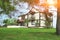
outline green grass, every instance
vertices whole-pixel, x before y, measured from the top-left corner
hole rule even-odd
[[[15,29],[11,28],[10,29],[4,28],[0,28],[0,40],[60,40],[60,36],[58,36],[55,34],[56,30],[54,29],[45,29],[33,28],[13,28]]]

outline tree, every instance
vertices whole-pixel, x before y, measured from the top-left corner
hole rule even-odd
[[[0,0],[0,8],[3,9],[3,13],[4,11],[7,15],[8,14],[12,11],[14,10],[14,6],[9,5],[11,4],[9,0]]]
[[[27,2],[31,5],[39,3],[39,0],[18,0],[21,1]]]
[[[60,0],[57,0],[57,20],[56,31],[57,34],[60,35]]]
[[[8,14],[10,14],[10,12],[14,10],[14,6],[11,5],[10,0],[0,0],[0,7],[1,9],[0,10],[3,10],[1,11],[0,12],[1,15],[2,13],[5,14],[9,15],[9,17],[11,18],[11,15]],[[2,21],[4,21],[3,19]],[[5,18],[5,17],[4,16],[4,18]],[[1,23],[1,25],[2,25],[2,24]]]

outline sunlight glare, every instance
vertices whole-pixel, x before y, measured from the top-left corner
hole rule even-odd
[[[55,1],[53,0],[47,0],[47,2],[51,5],[55,3]]]

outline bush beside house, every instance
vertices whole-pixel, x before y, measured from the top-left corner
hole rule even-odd
[[[9,18],[11,19],[8,19],[4,20],[5,25],[17,25],[17,20],[15,19]]]

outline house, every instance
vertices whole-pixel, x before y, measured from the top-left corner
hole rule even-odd
[[[28,12],[27,14],[24,14],[20,16],[19,15],[20,25],[21,26],[34,27],[46,27],[45,23],[46,21],[45,15],[41,12],[40,12],[33,8],[33,9]],[[23,25],[21,25],[22,24],[23,22]]]

